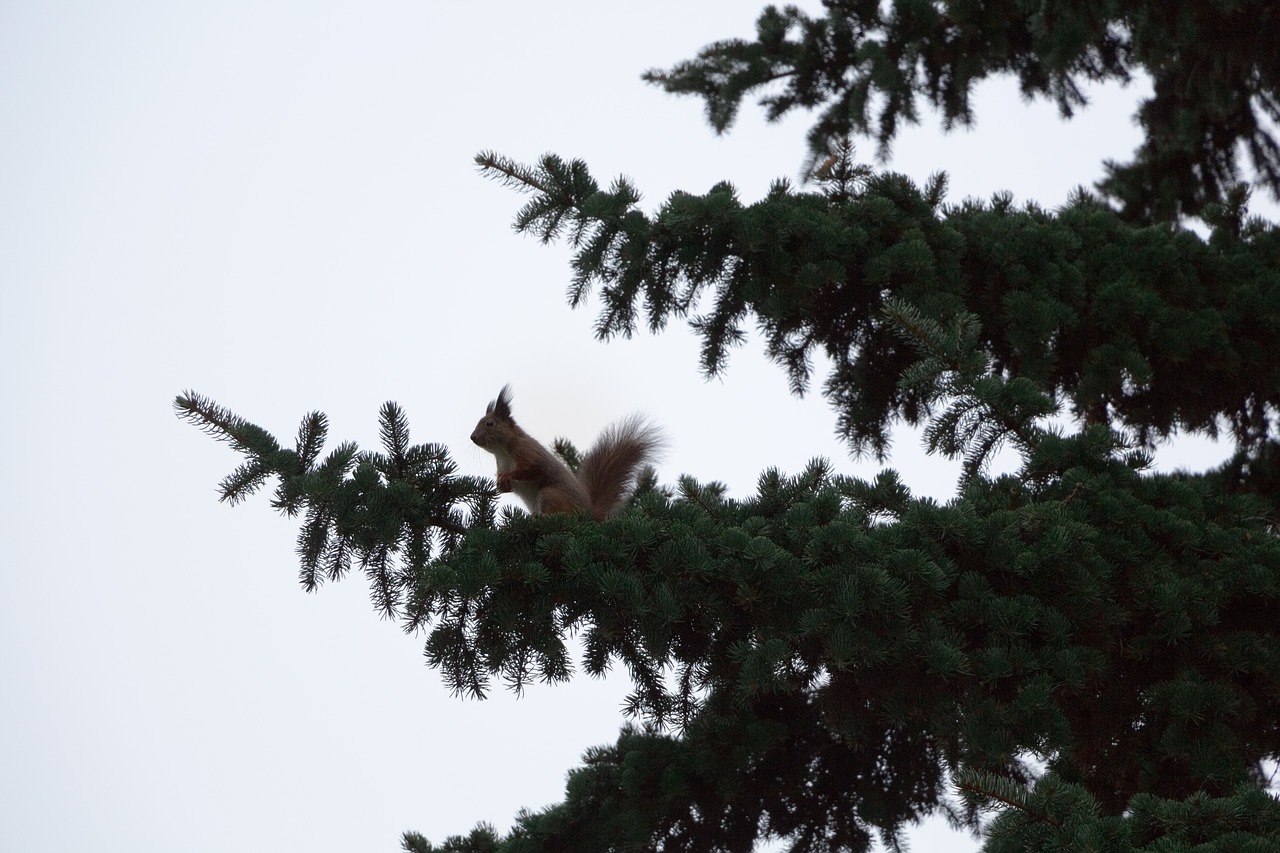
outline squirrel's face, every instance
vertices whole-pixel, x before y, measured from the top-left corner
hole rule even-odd
[[[497,425],[496,419],[491,415],[485,415],[477,424],[470,437],[473,442],[482,448],[492,452],[492,443],[495,429]]]
[[[504,386],[497,399],[490,403],[484,415],[477,424],[470,437],[473,443],[490,452],[496,454],[500,448],[505,448],[510,439],[512,430],[516,426],[511,418],[509,386]]]

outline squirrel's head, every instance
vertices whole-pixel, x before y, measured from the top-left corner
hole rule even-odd
[[[494,442],[505,429],[515,425],[511,413],[511,391],[509,385],[505,385],[501,390],[497,398],[489,403],[486,409],[485,416],[480,419],[470,437],[475,444],[487,450],[493,451]]]

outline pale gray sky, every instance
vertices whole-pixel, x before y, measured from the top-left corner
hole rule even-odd
[[[287,438],[312,408],[329,413],[332,439],[376,444],[378,406],[393,398],[410,414],[415,440],[447,443],[466,472],[491,474],[492,459],[466,441],[475,419],[504,382],[514,384],[516,413],[534,436],[589,442],[606,422],[641,409],[666,428],[672,446],[660,473],[723,480],[741,497],[769,465],[793,471],[822,454],[850,473],[873,474],[879,465],[851,460],[832,438],[833,418],[822,398],[791,399],[784,375],[747,345],[721,381],[699,378],[696,341],[683,329],[602,346],[591,335],[594,313],[565,307],[568,250],[512,235],[509,223],[523,198],[476,175],[472,155],[489,148],[528,162],[547,151],[586,159],[602,183],[623,172],[635,180],[650,210],[676,188],[700,193],[726,178],[750,201],[802,165],[805,116],[769,127],[749,108],[729,136],[714,138],[696,101],[671,98],[639,81],[639,72],[689,57],[712,40],[751,33],[757,4],[728,2],[426,4],[406,2],[39,2],[0,5],[0,357],[1,440],[12,456],[0,496],[0,849],[18,851],[393,850],[410,827],[437,841],[488,820],[505,830],[517,809],[556,802],[583,749],[615,740],[626,683],[621,677],[469,702],[452,698],[422,661],[421,641],[376,618],[358,575],[308,597],[297,586],[293,523],[273,515],[263,495],[234,510],[216,503],[215,484],[239,462],[232,453],[172,416],[172,396],[191,387]],[[1138,139],[1128,115],[1140,90],[1098,92],[1096,108],[1063,125],[1051,104],[1024,105],[1009,82],[982,89],[977,131],[943,136],[934,116],[899,139],[892,166],[922,181],[936,169],[951,171],[951,200],[1005,189],[1052,207],[1099,176],[1103,157],[1128,157]],[[920,492],[948,498],[955,467],[925,457],[907,434],[892,462]],[[1215,451],[1193,443],[1176,459],[1203,466]]]

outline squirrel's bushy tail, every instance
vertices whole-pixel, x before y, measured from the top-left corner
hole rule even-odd
[[[596,520],[601,521],[615,514],[629,495],[642,468],[654,462],[665,444],[661,431],[640,415],[633,415],[607,428],[600,436],[595,445],[582,459],[577,475],[591,499],[591,513]]]

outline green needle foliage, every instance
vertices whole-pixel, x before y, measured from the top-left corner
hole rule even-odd
[[[1209,203],[1222,202],[1239,179],[1238,152],[1245,149],[1260,180],[1274,193],[1280,193],[1280,149],[1267,128],[1280,119],[1280,54],[1274,49],[1280,28],[1280,7],[1269,0],[1208,0],[1196,3],[1155,0],[824,0],[825,15],[813,18],[793,6],[767,7],[758,20],[756,41],[722,40],[667,71],[650,71],[645,77],[672,92],[704,97],[709,121],[718,132],[728,129],[749,92],[765,90],[760,102],[772,120],[798,108],[820,111],[810,134],[811,165],[824,157],[829,140],[853,133],[872,134],[885,154],[901,123],[919,122],[918,98],[939,110],[947,128],[976,121],[970,98],[974,85],[992,75],[1015,75],[1025,98],[1052,98],[1064,119],[1088,104],[1085,85],[1148,76],[1154,90],[1134,116],[1146,135],[1131,164],[1107,163],[1102,189],[1120,203],[1126,220],[1145,222],[1198,214]]]
[[[945,207],[945,176],[937,176],[922,190],[904,176],[847,167],[853,153],[847,145],[835,149],[836,173],[809,193],[780,182],[761,200],[747,205],[723,182],[702,196],[676,192],[651,216],[635,208],[639,193],[622,178],[603,190],[583,164],[548,155],[530,168],[488,152],[476,157],[482,172],[533,195],[516,219],[517,229],[549,241],[563,236],[576,248],[570,303],[582,305],[596,288],[603,305],[595,330],[601,339],[634,334],[642,320],[653,331],[675,318],[687,319],[703,338],[701,369],[718,374],[751,319],[762,329],[769,355],[786,370],[797,393],[809,387],[815,349],[834,365],[823,389],[838,411],[838,429],[855,450],[884,454],[893,420],[919,424],[931,413],[927,391],[901,381],[919,354],[880,312],[889,299],[904,300],[933,318],[972,313],[981,319],[976,342],[1002,376],[1017,376],[1061,397],[1080,418],[1124,427],[1144,443],[1183,430],[1216,434],[1224,425],[1244,448],[1265,444],[1280,400],[1280,362],[1273,356],[1280,325],[1280,231],[1246,213],[1244,190],[1207,212],[1210,239],[1171,226],[1132,227],[1099,200],[1081,192],[1059,212],[1015,206],[1007,195]]]
[[[765,470],[754,495],[733,500],[718,483],[684,477],[668,488],[646,477],[627,511],[600,524],[585,516],[497,513],[491,481],[459,476],[446,447],[411,444],[403,411],[384,406],[379,453],[344,444],[325,454],[325,416],[307,415],[292,448],[195,392],[177,397],[178,414],[235,448],[245,460],[220,486],[232,504],[274,480],[274,507],[303,521],[297,545],[305,589],[363,570],[377,610],[424,638],[429,663],[463,696],[623,668],[634,685],[617,743],[592,749],[569,775],[564,802],[520,816],[505,835],[486,825],[436,844],[410,831],[406,851],[750,850],[760,838],[784,838],[795,851],[862,851],[932,814],[983,832],[988,851],[1267,851],[1280,849],[1280,808],[1273,784],[1280,743],[1280,233],[1248,214],[1234,159],[1241,141],[1268,182],[1275,143],[1241,116],[1273,112],[1274,55],[1253,31],[1232,42],[1216,34],[1246,14],[1259,32],[1274,22],[1266,4],[830,2],[826,19],[766,10],[757,44],[723,42],[661,78],[669,88],[706,95],[715,126],[726,127],[744,93],[773,79],[788,81],[768,110],[828,104],[813,132],[826,158],[807,189],[781,183],[753,204],[722,183],[701,196],[678,192],[650,214],[624,179],[602,189],[585,164],[549,155],[530,167],[487,152],[476,159],[483,172],[529,195],[516,229],[574,247],[571,304],[601,303],[595,332],[603,339],[686,320],[703,338],[701,370],[718,374],[752,322],[799,394],[812,385],[815,353],[831,366],[822,386],[852,452],[885,456],[894,423],[922,425],[929,450],[964,463],[955,498],[944,504],[913,496],[891,469],[861,481],[818,459],[797,475]],[[1026,91],[1079,107],[1078,80],[1122,78],[1138,66],[1157,75],[1156,95],[1142,115],[1171,115],[1196,144],[1152,121],[1117,206],[1083,192],[1053,213],[997,194],[987,203],[946,204],[944,175],[924,185],[857,164],[843,132],[866,130],[869,93],[881,94],[880,143],[922,92],[950,118],[968,120],[968,85],[988,73],[1017,72]],[[1235,456],[1216,471],[1170,475],[1150,471],[1148,451],[1178,432],[1204,432],[1234,443]],[[1167,202],[1202,215],[1207,237],[1148,213]],[[987,464],[1002,446],[1017,454],[1015,473],[992,477]],[[1193,120],[1211,114],[1240,132],[1228,140]],[[1219,87],[1244,78],[1251,87],[1234,102]],[[1185,75],[1213,47],[1212,60],[1192,87]]]

